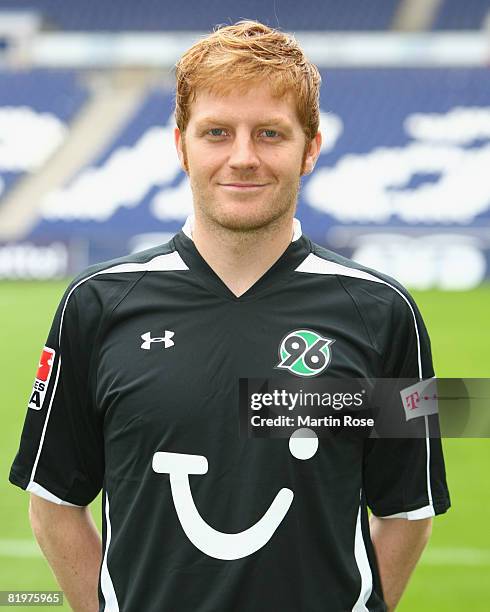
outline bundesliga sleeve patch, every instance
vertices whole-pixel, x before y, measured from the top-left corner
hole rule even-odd
[[[35,410],[39,410],[42,408],[47,390],[53,367],[55,354],[55,350],[45,346],[40,356],[39,364],[33,387],[32,393],[29,402],[28,407]]]

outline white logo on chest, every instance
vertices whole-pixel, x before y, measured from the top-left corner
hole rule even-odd
[[[252,554],[264,546],[270,540],[288,512],[294,497],[293,490],[283,487],[275,496],[269,507],[256,523],[243,531],[236,533],[227,533],[219,531],[210,526],[201,516],[195,504],[190,486],[189,475],[205,475],[208,470],[208,462],[205,456],[171,452],[157,452],[153,454],[152,467],[156,473],[169,474],[171,491],[178,518],[185,533],[194,546],[207,555],[222,560],[236,560]],[[293,433],[289,441],[289,450],[294,457],[301,460],[307,460],[313,457],[318,449],[319,443],[315,432],[307,428],[303,428]]]
[[[149,350],[152,343],[163,343],[164,349],[174,346],[174,342],[171,338],[174,336],[175,332],[171,331],[165,330],[163,337],[151,338],[151,332],[147,332],[141,335],[142,342],[141,349]]]

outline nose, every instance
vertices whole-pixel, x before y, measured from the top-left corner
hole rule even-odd
[[[248,134],[241,134],[237,133],[233,141],[228,163],[231,168],[239,170],[243,170],[247,169],[252,170],[256,169],[260,164],[253,138]]]

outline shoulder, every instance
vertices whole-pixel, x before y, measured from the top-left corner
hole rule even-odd
[[[96,264],[87,268],[74,279],[70,286],[82,284],[87,281],[105,275],[109,275],[113,278],[117,279],[121,275],[132,273],[144,273],[150,271],[181,269],[187,269],[184,263],[181,259],[174,245],[173,239],[166,243],[146,250]]]
[[[385,356],[385,370],[390,378],[396,371],[396,377],[408,372],[410,376],[433,376],[431,363],[429,338],[419,311],[409,292],[395,279],[376,270],[369,268],[317,245],[312,243],[310,252],[297,269],[298,272],[335,276],[339,284],[355,305],[359,316],[364,322],[373,343],[379,353]]]
[[[117,285],[134,282],[147,272],[179,270],[185,270],[187,267],[176,250],[173,239],[162,245],[90,266],[80,273],[70,284],[68,290],[73,290],[83,286],[92,286],[97,283],[107,285]]]
[[[311,252],[297,269],[298,272],[322,275],[336,276],[344,289],[360,306],[364,305],[368,307],[374,303],[382,308],[406,310],[410,313],[415,307],[415,303],[407,289],[392,277],[347,258],[311,242]]]
[[[173,238],[168,242],[156,247],[93,265],[87,268],[71,281],[64,294],[60,306],[64,310],[73,310],[77,308],[76,304],[79,304],[78,310],[96,315],[104,310],[110,309],[134,287],[146,273],[151,272],[182,270],[188,269],[176,249]]]

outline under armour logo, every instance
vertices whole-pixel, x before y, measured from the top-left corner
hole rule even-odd
[[[149,350],[152,343],[164,343],[164,349],[174,346],[174,341],[170,339],[174,336],[175,332],[171,331],[165,330],[163,337],[151,338],[151,332],[147,332],[141,335],[141,339],[144,341],[141,346],[141,349]]]

